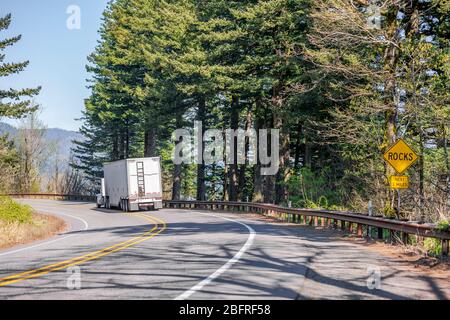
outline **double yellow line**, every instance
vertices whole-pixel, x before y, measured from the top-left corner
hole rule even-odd
[[[0,279],[0,287],[5,286],[29,279],[40,277],[49,273],[52,272],[73,266],[82,264],[125,249],[137,245],[154,237],[163,232],[167,226],[163,220],[142,214],[133,214],[132,216],[138,216],[151,222],[154,226],[152,229],[136,237],[109,247],[90,253],[54,264],[48,265],[35,269],[9,276]]]

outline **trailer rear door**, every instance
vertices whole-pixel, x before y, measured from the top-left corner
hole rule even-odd
[[[129,160],[128,163],[130,200],[159,200],[162,198],[161,175],[160,158],[144,158],[142,159],[137,159]]]

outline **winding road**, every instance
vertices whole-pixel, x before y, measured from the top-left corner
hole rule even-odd
[[[68,231],[53,238],[0,252],[0,299],[245,299],[450,299],[450,275],[430,276],[413,270],[402,261],[366,248],[361,244],[340,238],[332,231],[268,222],[250,215],[175,209],[125,214],[117,211],[98,209],[91,203],[53,201],[47,200],[22,200],[40,212],[62,217],[70,227]],[[70,286],[79,280],[80,288]]]

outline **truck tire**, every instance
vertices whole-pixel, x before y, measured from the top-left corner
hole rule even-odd
[[[119,205],[119,209],[124,212],[129,212],[129,208],[128,201],[127,199],[121,199]]]

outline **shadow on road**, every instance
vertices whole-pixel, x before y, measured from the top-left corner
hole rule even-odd
[[[433,278],[403,271],[393,267],[400,262],[366,251],[358,245],[337,239],[331,231],[317,231],[306,227],[288,226],[255,222],[250,224],[257,233],[254,245],[233,267],[191,298],[228,299],[417,299],[448,299],[448,288]],[[68,275],[64,269],[42,277],[0,288],[0,299],[16,298],[97,299],[172,299],[204,279],[233,257],[247,239],[248,231],[244,226],[212,217],[205,217],[188,213],[168,213],[167,218],[169,223],[166,231],[151,240],[139,245],[82,265],[82,290],[68,290],[66,284]],[[97,228],[73,233],[82,235],[88,239],[101,234],[112,241],[120,242],[139,235],[154,226],[150,224]],[[73,244],[69,254],[65,248],[51,251],[54,261],[83,255],[93,250],[91,246]],[[371,291],[367,286],[367,266],[376,264],[383,268],[381,289]],[[6,268],[1,266],[0,276],[25,271],[20,268]],[[29,266],[42,267],[42,258],[31,259]]]

